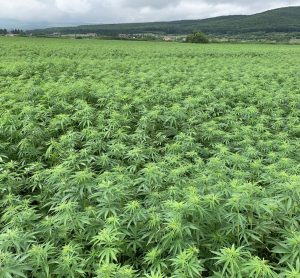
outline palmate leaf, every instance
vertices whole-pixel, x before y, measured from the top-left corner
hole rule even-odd
[[[261,259],[258,257],[252,257],[248,262],[244,264],[243,271],[249,275],[249,277],[257,278],[262,277],[269,278],[278,277],[278,275],[273,271],[273,267],[268,264],[268,261]]]
[[[222,265],[222,275],[232,275],[238,277],[242,277],[242,267],[244,262],[249,255],[249,251],[245,251],[242,249],[246,249],[242,246],[237,248],[233,245],[232,244],[231,248],[223,248],[218,252],[213,252],[216,256],[212,259],[217,260],[215,264],[218,265]]]
[[[126,265],[121,267],[122,266],[112,263],[103,263],[102,265],[101,263],[96,272],[97,272],[97,278],[137,278],[136,271],[131,267]]]
[[[280,264],[286,262],[293,264],[295,263],[298,258],[299,260],[300,252],[299,248],[300,240],[300,236],[298,232],[296,232],[292,231],[287,233],[287,237],[284,241],[276,243],[278,244],[273,248],[273,252],[281,255]]]
[[[107,263],[107,264],[111,262],[116,262],[118,261],[117,256],[120,252],[120,249],[112,247],[106,247],[101,251],[100,251],[98,255],[99,257],[100,263]]]
[[[11,278],[16,276],[17,277],[22,277],[26,278],[27,277],[26,272],[32,270],[30,266],[25,264],[24,261],[26,260],[27,256],[14,256],[12,253],[0,251],[0,273],[1,277],[7,277]]]
[[[279,276],[281,277],[292,278],[299,278],[300,276],[300,262],[299,258],[298,258],[295,264],[296,265],[292,265],[288,263],[287,262],[288,268],[283,268],[281,269],[282,271]]]
[[[161,258],[162,253],[162,249],[156,247],[152,249],[146,254],[144,258],[144,262],[146,263],[148,268],[152,271],[156,273],[163,273],[167,268],[168,267],[164,259]]]
[[[50,267],[49,265],[51,264],[50,259],[55,253],[55,249],[53,245],[51,243],[47,243],[44,245],[32,245],[31,249],[28,251],[29,255],[30,263],[33,267],[34,265],[34,270],[39,273],[40,268],[41,270],[48,278],[50,275]]]
[[[52,262],[58,266],[56,268],[53,273],[59,276],[68,276],[73,278],[78,277],[84,277],[85,275],[84,265],[86,264],[86,260],[81,257],[82,254],[81,249],[82,251],[81,246],[75,243],[70,243],[62,247],[59,257],[55,260]]]
[[[174,267],[174,272],[172,275],[175,277],[183,277],[187,278],[191,277],[201,277],[201,274],[204,270],[202,263],[197,257],[198,252],[197,248],[189,248],[179,253],[176,257],[176,258],[171,259],[172,263],[171,265]]]

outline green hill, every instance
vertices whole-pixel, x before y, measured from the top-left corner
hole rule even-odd
[[[276,9],[252,15],[239,15],[215,17],[213,18],[198,20],[186,20],[167,22],[139,23],[115,24],[89,25],[83,25],[75,27],[63,27],[42,29],[30,31],[28,32],[35,34],[49,34],[58,32],[63,34],[80,33],[96,33],[99,35],[116,35],[122,33],[130,34],[139,33],[149,33],[176,34],[186,34],[191,32],[194,30],[201,30],[208,34],[235,34],[255,32],[300,32],[300,6],[296,7],[289,7]]]

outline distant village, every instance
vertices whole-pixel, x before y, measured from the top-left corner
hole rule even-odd
[[[141,33],[137,34],[120,34],[117,36],[121,39],[151,39],[156,40],[154,39],[166,41],[172,42],[170,41],[179,41],[181,42],[186,40],[186,36],[182,35],[181,36],[177,35],[165,35],[150,33]]]
[[[186,40],[186,36],[182,35],[176,35],[172,34],[168,35],[151,33],[147,33],[127,34],[119,34],[115,36],[102,36],[95,33],[69,34],[65,34],[56,32],[45,36],[50,37],[73,38],[77,39],[84,38],[107,38],[125,40],[157,40],[169,42],[183,42]],[[32,34],[28,34],[22,30],[20,29],[16,29],[8,31],[9,30],[4,29],[0,29],[0,35],[8,36],[9,37],[20,36],[25,35],[32,36]]]
[[[100,35],[96,33],[78,33],[68,34],[56,32],[55,33],[42,35],[31,34],[20,29],[6,30],[8,29],[0,29],[0,36],[14,37],[17,36],[37,36],[55,38],[91,39],[103,39],[126,40],[155,41],[176,42],[186,42],[188,36],[184,35],[167,34],[169,35],[154,33],[141,33],[131,34],[121,33],[113,36],[113,35],[110,36]],[[267,37],[263,35],[259,37],[254,36],[253,38],[249,35],[245,37],[243,35],[233,36],[208,36],[210,42],[222,43],[227,42],[236,42],[245,43],[249,42],[272,43],[277,43],[282,41],[289,44],[300,44],[300,38],[296,36],[291,38],[285,39],[284,37],[285,33],[282,33],[283,37],[281,37],[274,39],[272,37]]]
[[[138,33],[136,34],[119,34],[116,36],[108,36],[111,38],[123,40],[161,40],[169,42],[175,41],[182,42],[186,40],[186,36],[182,35],[181,36],[177,35],[166,35],[151,33]],[[98,38],[104,37],[105,39],[105,36],[98,35],[97,33],[74,34],[68,34],[54,33],[48,36],[55,37],[61,37],[82,38],[95,38],[100,37]]]

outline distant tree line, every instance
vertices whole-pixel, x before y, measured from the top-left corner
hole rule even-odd
[[[0,29],[0,35],[4,35],[8,34],[8,33],[7,29]]]
[[[0,29],[0,35],[14,34],[15,35],[25,35],[26,33],[21,29],[13,29],[9,31],[6,29]]]
[[[9,32],[12,34],[24,35],[26,33],[21,29],[13,29]]]

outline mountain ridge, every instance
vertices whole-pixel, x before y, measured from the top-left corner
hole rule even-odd
[[[167,21],[154,22],[134,23],[97,24],[85,25],[81,25],[70,27],[56,27],[41,29],[37,29],[29,31],[34,34],[43,34],[60,33],[64,34],[77,33],[96,33],[99,35],[116,35],[122,33],[132,34],[137,33],[150,33],[173,34],[186,34],[198,29],[209,34],[233,34],[255,32],[300,32],[300,6],[295,6],[293,7],[287,7],[270,10],[250,15],[232,15],[215,17],[203,19]]]

